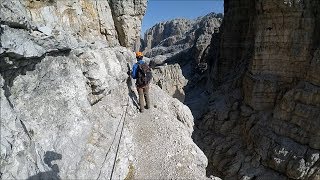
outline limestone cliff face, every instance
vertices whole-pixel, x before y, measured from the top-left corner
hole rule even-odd
[[[184,102],[185,97],[185,93],[183,88],[187,85],[188,80],[183,76],[181,68],[177,63],[173,65],[159,66],[154,69],[153,72],[153,82],[166,92],[173,97],[178,99],[182,102]]]
[[[141,137],[135,137],[131,130],[145,133],[134,125],[128,128],[128,123],[137,117],[138,111],[135,105],[137,93],[133,91],[133,84],[127,74],[129,68],[135,60],[134,54],[129,48],[133,49],[140,31],[141,19],[144,14],[146,6],[146,0],[119,1],[115,0],[104,1],[98,0],[76,0],[72,1],[48,0],[1,0],[0,7],[1,24],[0,29],[0,110],[1,130],[0,179],[123,179],[134,176],[139,169],[136,162],[142,163],[151,157],[136,158],[135,147],[140,145],[135,140]],[[154,105],[162,108],[153,110],[153,115],[161,122],[164,118],[168,119],[167,126],[174,127],[179,124],[180,130],[174,132],[177,137],[181,134],[189,134],[178,144],[188,144],[188,151],[186,146],[179,146],[179,151],[198,152],[190,155],[188,162],[194,160],[190,157],[196,156],[197,161],[193,163],[194,171],[187,176],[203,177],[206,164],[206,159],[191,140],[190,133],[193,123],[192,115],[188,108],[176,100],[171,99],[162,91],[157,89],[157,98],[165,97],[170,104],[162,102]],[[178,178],[181,174],[172,172],[176,164],[172,163],[155,172],[158,177]],[[159,154],[158,150],[152,152],[163,159],[166,154]],[[178,149],[172,148],[172,154]],[[186,172],[187,164],[182,169]],[[137,172],[143,177],[143,172]],[[162,175],[162,171],[169,174]],[[173,143],[174,139],[168,143]]]
[[[126,1],[112,0],[108,0],[109,4],[110,4],[114,22],[116,30],[118,33],[118,38],[121,45],[124,46],[128,47],[137,46],[137,44],[136,44],[140,39],[141,21],[145,13],[146,7],[146,1],[144,0],[130,0]]]
[[[144,51],[147,57],[155,57],[160,55],[164,56],[168,58],[181,51],[186,49],[193,48],[192,56],[199,62],[204,50],[205,50],[210,43],[211,37],[213,33],[218,31],[223,17],[219,14],[211,13],[207,15],[193,20],[187,19],[174,19],[170,21],[162,22],[155,25],[146,31],[143,42],[144,42]],[[157,58],[161,60],[161,57]]]
[[[127,65],[134,56],[130,50],[119,46],[132,47],[140,29],[129,29],[124,27],[134,25],[139,27],[146,5],[146,1],[128,2],[128,6],[135,10],[126,16],[127,21],[118,26],[120,17],[117,13],[122,8],[115,9],[112,1],[65,1],[45,0],[41,1],[27,0],[16,1],[2,0],[0,6],[1,16],[0,80],[1,112],[1,179],[48,179],[76,179],[110,177],[115,149],[107,152],[109,147],[114,147],[119,137],[111,135],[117,131],[116,124],[121,121],[122,104],[127,102],[127,87],[125,83],[127,78]],[[128,153],[125,153],[118,167],[125,167],[128,163]],[[125,176],[129,168],[123,168],[115,171],[113,175]],[[128,152],[127,143],[122,142],[124,147],[122,152]],[[104,101],[114,102],[112,107]],[[119,33],[125,34],[125,38]]]
[[[319,1],[296,1],[292,0],[272,1],[227,0],[225,4],[225,16],[220,37],[220,43],[211,43],[212,52],[220,48],[217,54],[211,56],[211,82],[220,86],[214,89],[211,101],[210,111],[201,122],[205,131],[218,133],[209,135],[203,135],[202,138],[214,139],[207,142],[210,147],[206,147],[206,152],[209,156],[210,165],[213,172],[220,173],[227,177],[232,177],[249,179],[257,177],[266,177],[280,179],[290,178],[297,179],[320,179],[319,148],[320,128],[320,84],[318,71],[320,67],[319,54],[320,37],[318,32],[320,19],[319,13],[320,7]],[[224,145],[218,143],[222,141],[227,141]]]
[[[203,73],[206,69],[206,58],[211,40],[213,34],[217,34],[222,20],[222,14],[209,13],[209,14],[193,20],[183,19],[176,19],[169,21],[156,24],[145,33],[144,46],[145,47],[144,52],[146,56],[150,58],[150,61],[153,66],[157,66],[160,68],[155,69],[155,82],[168,93],[173,96],[186,103],[185,99],[191,100],[189,98],[185,98],[188,94],[192,94],[190,97],[196,94],[200,95],[204,89],[202,85],[194,86],[195,82],[201,82]],[[189,105],[195,108],[199,108],[205,105],[200,101],[200,104],[199,104],[192,100]],[[197,114],[196,116],[201,116],[202,112]],[[167,62],[168,66],[162,66]],[[196,110],[200,112],[201,110]]]
[[[141,21],[146,9],[146,1],[119,1],[115,0],[103,1],[97,1],[93,0],[87,1],[81,0],[67,1],[45,0],[38,1],[34,0],[20,1],[9,1],[3,0],[1,4],[1,18],[2,24],[15,28],[26,29],[40,33],[44,36],[51,36],[55,39],[74,46],[79,45],[81,41],[87,41],[90,43],[96,43],[98,40],[108,42],[109,46],[121,45],[127,47],[133,47],[137,37],[140,37],[140,31]]]
[[[173,20],[159,23],[147,30],[147,31],[144,36],[145,43],[145,47],[146,49],[150,49],[160,44],[166,47],[173,45],[178,41],[183,39],[188,32],[193,28],[194,22],[194,21],[187,19],[175,19]],[[165,39],[165,42],[161,42],[164,41]]]

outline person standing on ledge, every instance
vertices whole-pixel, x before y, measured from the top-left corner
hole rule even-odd
[[[152,75],[151,70],[148,64],[143,61],[143,53],[141,52],[136,52],[136,55],[137,63],[134,64],[131,75],[133,79],[136,79],[136,86],[139,96],[139,100],[140,112],[144,112],[144,108],[149,109],[150,107],[149,88],[149,84],[152,78]],[[145,103],[143,102],[146,102],[146,108],[144,105]]]

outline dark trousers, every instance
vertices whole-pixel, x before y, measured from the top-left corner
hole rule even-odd
[[[142,87],[137,87],[138,95],[139,93],[139,101],[140,111],[144,111],[144,105],[145,103],[143,102],[146,102],[146,108],[149,109],[150,107],[149,89],[149,85]]]

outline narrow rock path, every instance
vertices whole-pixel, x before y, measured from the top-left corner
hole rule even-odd
[[[128,119],[128,128],[133,136],[134,150],[135,151],[133,172],[134,170],[134,179],[203,179],[205,174],[206,158],[199,148],[194,144],[187,129],[184,124],[171,114],[164,112],[164,108],[159,107],[163,104],[159,103],[157,108],[153,107],[147,110],[143,113],[140,113],[136,116]],[[153,97],[152,99],[160,98],[158,97]]]
[[[162,177],[169,174],[162,171],[169,169],[165,166],[172,166],[175,168],[174,162],[169,161],[170,153],[167,151],[173,151],[167,148],[175,145],[170,140],[170,133],[166,132],[165,128],[160,128],[159,124],[161,123],[159,118],[152,114],[153,109],[137,116],[132,122],[136,125],[133,132],[134,136],[134,141],[137,146],[135,146],[136,150],[136,156],[135,160],[137,165],[136,174],[136,178],[153,178]]]

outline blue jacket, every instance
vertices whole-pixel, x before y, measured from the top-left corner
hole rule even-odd
[[[132,74],[131,75],[133,79],[136,79],[137,77],[138,64],[144,64],[145,62],[141,59],[139,60],[138,61],[138,62],[134,64],[133,68],[132,69]]]

